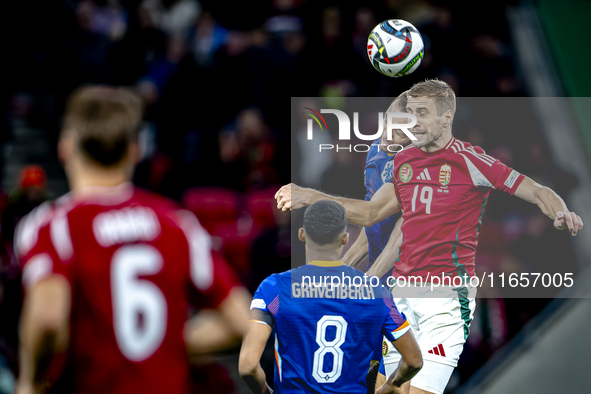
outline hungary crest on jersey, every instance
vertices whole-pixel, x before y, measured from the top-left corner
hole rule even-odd
[[[442,186],[445,186],[449,184],[451,177],[451,168],[449,165],[445,164],[441,166],[439,176],[439,181]]]
[[[400,179],[403,183],[407,183],[408,182],[412,179],[413,171],[411,166],[407,162],[400,167],[399,174]]]

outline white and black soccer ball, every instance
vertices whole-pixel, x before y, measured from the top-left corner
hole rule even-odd
[[[410,23],[406,21],[398,19],[393,19],[382,22],[374,28],[369,36],[367,46],[367,51],[369,59],[375,69],[386,76],[393,77],[400,77],[414,72],[419,66],[422,60],[424,52],[424,45],[422,37],[418,30]]]

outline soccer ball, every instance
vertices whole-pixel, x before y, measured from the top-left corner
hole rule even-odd
[[[419,66],[423,58],[424,48],[423,40],[418,30],[410,23],[406,21],[398,19],[391,19],[383,22],[377,25],[372,31],[368,39],[367,48],[367,53],[370,61],[375,69],[384,75],[391,77],[400,77],[414,72]]]

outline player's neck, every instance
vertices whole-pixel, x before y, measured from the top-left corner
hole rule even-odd
[[[445,132],[441,135],[442,136],[435,141],[434,141],[430,144],[421,148],[424,152],[434,152],[443,149],[450,142],[453,137],[451,130],[449,132]]]
[[[67,166],[66,170],[71,191],[75,194],[91,189],[98,188],[109,188],[118,186],[130,182],[131,178],[131,171],[124,165],[108,168],[104,168],[86,163],[78,162],[74,162]]]
[[[307,247],[306,248],[306,265],[313,261],[336,261],[340,260],[341,253],[342,251],[342,247],[340,250],[324,251],[313,250]]]

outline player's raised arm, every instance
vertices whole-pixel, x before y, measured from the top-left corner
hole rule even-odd
[[[561,197],[556,194],[552,189],[541,185],[535,182],[531,179],[508,167],[499,161],[485,154],[483,150],[477,147],[463,150],[466,161],[470,163],[475,174],[477,182],[475,186],[485,186],[492,187],[523,199],[538,206],[544,214],[554,220],[554,226],[560,230],[568,229],[574,237],[582,228],[583,223],[580,217],[573,212],[570,212]]]
[[[362,228],[361,232],[355,241],[347,251],[341,260],[348,265],[355,268],[363,261],[368,254],[368,242],[365,228]]]
[[[370,201],[352,199],[332,196],[309,188],[302,188],[292,183],[284,186],[276,193],[277,207],[284,211],[292,209],[298,209],[312,204],[321,200],[329,200],[334,201],[342,205],[345,209],[348,221],[350,223],[365,227],[369,227],[378,222],[400,211],[400,207],[396,198],[393,183],[387,183],[378,189]]]
[[[583,220],[574,212],[569,211],[565,203],[560,196],[551,189],[535,182],[526,176],[517,188],[514,195],[538,206],[544,214],[554,220],[554,225],[557,229],[562,230],[568,229],[574,237],[583,227]]]
[[[401,226],[403,222],[402,216],[397,222],[393,230],[386,246],[373,265],[367,273],[368,276],[376,276],[380,279],[389,272],[391,272],[394,268],[394,263],[399,256],[399,249],[402,242],[402,235]]]
[[[24,302],[20,325],[20,374],[16,392],[24,394],[43,391],[45,375],[54,352],[64,353],[68,345],[69,319],[71,308],[71,287],[67,280],[61,275],[52,275],[39,282],[32,284],[26,289],[27,295]]]

